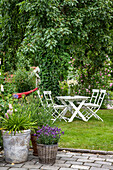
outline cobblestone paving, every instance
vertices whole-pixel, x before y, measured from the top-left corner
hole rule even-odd
[[[105,155],[89,153],[83,153],[64,151],[58,151],[56,160],[55,164],[48,165],[40,164],[37,156],[33,156],[32,151],[30,151],[29,154],[28,161],[23,163],[17,164],[9,164],[5,162],[3,154],[0,154],[0,170],[113,170],[113,154],[109,154]]]

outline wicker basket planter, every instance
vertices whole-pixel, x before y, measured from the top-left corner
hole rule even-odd
[[[39,163],[46,164],[51,164],[55,163],[57,152],[58,148],[58,144],[52,145],[37,144],[38,154],[39,159]]]

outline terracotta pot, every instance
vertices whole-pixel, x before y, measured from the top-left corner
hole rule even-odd
[[[55,163],[57,152],[58,148],[58,144],[52,145],[37,144],[38,154],[39,159],[39,163],[46,164],[51,164]]]
[[[37,141],[36,143],[37,137],[32,134],[31,135],[31,139],[33,150],[33,154],[34,156],[38,156]]]

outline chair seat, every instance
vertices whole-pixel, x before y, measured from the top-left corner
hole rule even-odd
[[[84,106],[89,107],[95,107],[96,108],[100,106],[98,104],[88,103],[84,103]]]
[[[54,108],[59,109],[63,109],[67,106],[65,105],[54,105]]]
[[[56,109],[63,109],[67,106],[66,105],[62,105],[52,104],[48,104],[48,107],[54,107]]]

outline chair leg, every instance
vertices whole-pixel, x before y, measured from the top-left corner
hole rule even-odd
[[[94,112],[92,109],[88,108],[92,113],[94,117],[102,121],[103,121],[103,119],[99,117],[96,113],[98,110],[98,109]]]
[[[86,122],[87,121],[93,116],[91,112],[89,112],[89,110],[85,107],[83,111],[82,110],[82,115],[84,112],[84,117],[86,118]]]
[[[98,110],[98,109],[94,112],[91,108],[87,107],[86,110],[89,110],[85,112],[87,112],[85,116],[87,120],[88,118],[88,120],[93,116],[99,120],[103,121],[104,120],[100,118],[96,113]]]
[[[66,123],[68,119],[69,118],[64,117],[65,113],[67,112],[67,108],[65,108],[60,114],[57,109],[53,109],[56,111],[54,112],[58,114],[56,115],[55,116],[53,120],[53,124],[59,117],[60,121],[62,118]],[[66,119],[67,119],[67,120],[66,121]]]

